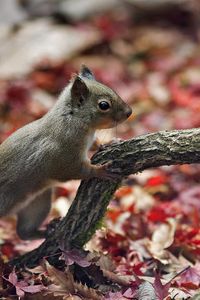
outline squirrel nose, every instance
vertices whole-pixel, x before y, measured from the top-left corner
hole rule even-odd
[[[132,109],[128,106],[126,110],[126,114],[127,118],[132,114]]]

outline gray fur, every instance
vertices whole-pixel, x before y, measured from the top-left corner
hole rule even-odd
[[[70,179],[77,179],[106,176],[106,170],[101,167],[92,166],[88,160],[87,156],[87,152],[92,142],[96,128],[113,127],[117,122],[119,123],[127,118],[127,112],[131,109],[122,101],[118,95],[109,88],[96,81],[85,78],[84,83],[89,92],[87,99],[81,100],[82,87],[76,94],[75,98],[72,98],[72,89],[77,77],[75,77],[73,81],[67,86],[52,109],[40,119],[33,122],[19,129],[0,145],[0,216],[16,213],[19,217],[17,229],[21,238],[36,237],[39,231],[37,230],[50,208],[49,201],[45,200],[47,196],[46,190],[51,188],[60,182],[66,181]],[[98,98],[109,99],[112,103],[112,109],[107,113],[103,113],[98,109],[97,102]],[[39,197],[41,202],[43,197],[46,202],[47,210],[44,203],[41,207],[31,203]],[[29,217],[32,211],[33,217]],[[45,211],[40,213],[40,209]]]

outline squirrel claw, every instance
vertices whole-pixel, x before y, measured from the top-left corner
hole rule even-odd
[[[112,165],[112,161],[110,161],[102,165],[98,166],[96,166],[97,174],[96,178],[97,177],[104,178],[108,179],[113,180],[121,179],[122,178],[121,174],[114,173],[109,170]]]

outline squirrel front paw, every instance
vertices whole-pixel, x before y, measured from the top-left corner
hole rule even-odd
[[[113,173],[111,170],[112,165],[112,161],[110,161],[102,165],[97,165],[93,166],[94,170],[94,177],[110,179],[111,180],[118,180],[122,178],[122,175],[119,173]]]
[[[81,178],[83,179],[87,179],[95,177],[100,178],[104,178],[112,180],[118,180],[122,178],[122,176],[119,169],[119,173],[116,169],[114,170],[118,172],[116,173],[112,172],[112,168],[113,162],[111,161],[101,165],[93,165],[89,162],[87,161],[82,165],[82,169]]]

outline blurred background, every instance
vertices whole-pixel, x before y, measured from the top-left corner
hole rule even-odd
[[[93,70],[97,79],[110,86],[119,93],[122,98],[132,106],[135,118],[118,128],[117,134],[125,139],[132,136],[163,129],[200,127],[200,47],[199,42],[200,2],[193,0],[98,0],[7,0],[0,3],[0,143],[16,129],[24,124],[42,116],[54,103],[60,91],[65,87],[73,72],[77,72],[82,63],[86,64]],[[105,142],[112,137],[113,132],[102,135]]]
[[[134,116],[117,128],[100,134],[100,140],[102,144],[116,137],[127,139],[142,134],[159,130],[182,129],[200,127],[200,2],[195,0],[58,0],[0,0],[0,143],[20,126],[40,117],[52,106],[61,90],[65,87],[72,74],[78,71],[82,62],[92,69],[97,79],[112,87],[133,109]],[[121,263],[124,267],[128,260],[128,256],[134,248],[133,242],[151,236],[157,225],[171,217],[177,220],[172,253],[186,252],[192,255],[200,256],[200,243],[195,242],[200,235],[199,227],[200,189],[199,185],[200,167],[195,165],[164,167],[153,170],[147,170],[141,174],[131,176],[127,181],[128,187],[117,192],[107,214],[107,225],[110,231],[101,246],[104,250],[108,250],[114,258],[122,254]],[[78,185],[70,182],[58,190],[57,209],[64,215],[63,206],[67,199],[72,200]],[[133,263],[141,267],[141,256],[134,254]],[[120,234],[125,237],[118,239],[112,237]],[[122,240],[126,246],[122,250]]]

